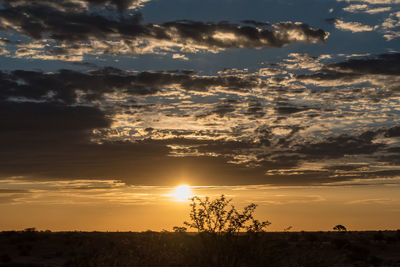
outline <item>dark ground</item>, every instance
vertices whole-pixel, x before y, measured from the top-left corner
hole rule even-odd
[[[224,236],[186,233],[152,232],[135,233],[131,232],[59,232],[53,233],[48,231],[40,232],[31,229],[27,231],[18,231],[0,232],[0,266],[161,266],[336,266],[400,266],[400,231],[358,232],[297,232],[246,234],[242,234],[238,236]]]

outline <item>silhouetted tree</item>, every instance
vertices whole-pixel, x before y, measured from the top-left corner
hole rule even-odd
[[[347,230],[345,226],[341,225],[337,225],[333,227],[333,230],[340,232],[346,232]]]
[[[253,232],[263,232],[266,227],[271,223],[268,221],[260,221],[254,218],[254,213],[257,205],[252,203],[244,208],[243,211],[238,211],[233,205],[229,205],[232,199],[227,199],[223,194],[219,197],[211,201],[207,196],[204,200],[196,196],[191,199],[191,203],[190,222],[184,222],[184,224],[191,228],[197,229],[198,232],[219,233],[237,233],[242,231]]]

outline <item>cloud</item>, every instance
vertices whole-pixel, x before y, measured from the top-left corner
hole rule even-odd
[[[387,12],[391,10],[391,7],[383,7],[379,8],[374,8],[366,10],[365,12],[369,14],[375,14],[383,12]]]
[[[400,0],[338,0],[338,2],[359,2],[371,4],[375,5],[376,4],[399,4],[400,2]]]
[[[14,32],[30,38],[31,42],[19,43],[16,57],[28,57],[38,59],[82,60],[82,55],[89,54],[135,54],[158,53],[165,54],[172,51],[176,52],[195,53],[201,51],[217,52],[222,50],[234,48],[250,48],[259,49],[285,46],[297,42],[313,43],[324,42],[329,34],[321,29],[316,29],[306,24],[295,22],[281,22],[269,25],[264,23],[246,25],[223,22],[203,22],[184,20],[167,22],[159,24],[143,23],[141,14],[132,12],[123,16],[102,16],[101,13],[83,12],[79,9],[66,10],[55,7],[53,2],[43,1],[44,2],[15,5],[7,5],[0,10],[1,30]],[[111,3],[111,1],[90,1],[91,3],[104,4]],[[121,1],[120,5],[125,5],[129,2]]]
[[[21,98],[29,100],[42,101],[57,101],[65,103],[73,103],[81,101],[86,102],[92,102],[103,100],[106,94],[115,93],[127,96],[137,96],[154,95],[166,91],[166,88],[171,88],[180,89],[186,91],[197,91],[204,92],[216,88],[220,90],[226,90],[240,92],[247,92],[252,89],[263,85],[263,81],[253,75],[233,75],[201,76],[191,71],[173,72],[156,72],[146,71],[138,73],[134,73],[114,68],[103,68],[105,69],[94,70],[86,73],[70,70],[62,70],[52,73],[46,73],[38,71],[27,71],[19,70],[9,73],[0,71],[1,90],[0,95],[0,99],[12,99],[17,100]]]
[[[301,107],[297,106],[285,105],[285,103],[282,104],[284,105],[280,105],[275,108],[276,112],[282,115],[287,115],[296,113],[308,110],[309,109],[311,108],[307,107]]]
[[[386,38],[388,42],[396,38],[400,37],[400,11],[389,14],[389,16],[382,22],[381,26],[380,26],[384,34],[384,38]]]
[[[248,104],[248,108],[245,114],[248,115],[249,115],[255,118],[260,118],[264,116],[265,114],[264,108],[263,107],[261,103],[257,101],[250,101]]]
[[[94,128],[105,128],[110,126],[110,122],[102,111],[96,108],[81,106],[72,107],[53,103],[23,103],[3,101],[1,106],[0,113],[3,120],[1,128],[4,134],[11,132],[25,133],[29,132],[38,134],[42,132],[42,136],[36,136],[39,138],[45,138],[45,133],[49,135],[64,133],[68,134],[68,131],[79,131],[86,132]]]
[[[114,141],[107,136],[111,130],[114,117],[118,111],[118,105],[111,109],[107,108],[106,95],[118,89],[129,93],[142,95],[143,88],[138,85],[162,87],[178,83],[187,88],[199,84],[197,88],[225,84],[225,78],[210,78],[192,77],[193,73],[156,73],[146,72],[132,75],[120,70],[108,68],[86,73],[65,70],[54,73],[23,71],[14,71],[10,73],[1,73],[2,100],[0,114],[2,118],[0,142],[4,150],[0,153],[1,163],[1,177],[20,175],[37,179],[69,179],[91,177],[107,178],[116,176],[130,183],[171,183],[178,174],[180,166],[188,166],[205,178],[209,173],[201,170],[210,170],[221,176],[221,181],[228,181],[230,176],[236,173],[243,173],[255,181],[257,177],[251,174],[259,172],[252,169],[246,169],[228,164],[224,158],[210,160],[209,153],[186,156],[183,160],[171,157],[169,145],[179,144],[179,140],[170,137],[169,140],[147,140],[142,138],[136,141]],[[203,144],[216,148],[227,147],[221,151],[230,151],[227,146],[210,141]],[[224,105],[217,105],[215,112],[222,115],[226,113]],[[148,162],[153,162],[159,166],[157,170],[149,168]],[[197,144],[195,140],[187,139],[188,144]],[[232,82],[241,84],[240,79],[233,79]],[[102,104],[90,104],[102,99]],[[130,109],[121,109],[125,112]],[[138,105],[133,101],[133,106]]]
[[[161,201],[173,200],[166,195],[174,189],[169,186],[132,186],[118,180],[106,179],[86,179],[64,180],[51,180],[39,181],[30,179],[14,178],[1,180],[0,186],[21,189],[10,189],[0,190],[0,203],[6,202],[16,204],[46,204],[81,205],[110,205],[114,204],[121,205],[140,205],[154,203]]]
[[[82,9],[87,10],[92,6],[108,7],[112,7],[122,11],[130,9],[135,9],[142,6],[144,3],[150,0],[36,0],[34,3],[35,6],[44,7],[48,7],[56,9],[61,11],[76,12],[82,10]],[[1,0],[0,2],[8,6],[14,7],[20,7],[32,5],[32,1],[26,0]]]
[[[189,173],[193,184],[220,184],[331,185],[341,182],[363,184],[363,180],[396,177],[399,173],[397,166],[399,162],[399,127],[392,123],[398,116],[399,103],[395,86],[399,76],[398,55],[393,53],[374,56],[359,56],[339,61],[328,55],[318,57],[302,54],[291,55],[288,59],[255,71],[228,69],[213,75],[202,75],[193,71],[129,71],[109,67],[84,71],[63,70],[51,72],[18,70],[0,73],[0,114],[3,118],[0,133],[0,143],[3,149],[0,153],[0,176],[4,177],[20,175],[34,179],[120,179],[128,184],[171,184],[179,181],[183,173]]]
[[[6,48],[0,47],[0,55],[8,55],[9,54],[8,50],[4,49]]]
[[[370,31],[374,30],[375,31],[382,34],[383,37],[388,41],[392,41],[400,36],[399,31],[400,24],[399,20],[400,16],[400,12],[398,10],[398,1],[382,0],[372,1],[374,0],[357,1],[345,0],[350,3],[352,3],[342,10],[352,13],[362,12],[375,16],[371,19],[378,18],[375,21],[375,26],[364,25],[358,22],[345,22],[340,19],[329,19],[327,20],[335,23],[336,28],[353,32]],[[351,4],[354,2],[356,2],[355,4]]]
[[[368,74],[396,75],[400,75],[400,53],[391,53],[389,54],[383,54],[376,57],[365,58],[359,59],[351,59],[347,61],[333,64],[328,65],[328,69],[336,70],[347,73]]]
[[[329,137],[325,140],[321,142],[311,143],[305,143],[298,146],[297,151],[301,154],[309,158],[342,158],[347,155],[372,154],[385,146],[384,144],[376,143],[373,142],[376,133],[370,132],[365,132],[358,136],[352,136],[344,135],[333,137]]]
[[[332,63],[323,65],[320,70],[311,74],[302,74],[296,75],[297,79],[303,82],[323,86],[337,86],[362,84],[369,83],[378,88],[384,89],[387,91],[381,90],[381,96],[375,96],[378,97],[387,97],[392,93],[396,93],[399,85],[400,65],[400,53],[389,53],[379,55],[360,58],[350,58],[349,60],[336,63]]]
[[[182,54],[173,54],[172,57],[173,59],[177,59],[186,60],[186,61],[190,59],[186,56]]]
[[[202,118],[213,115],[216,115],[220,117],[223,117],[230,113],[234,112],[236,108],[237,101],[235,100],[226,100],[225,102],[219,103],[210,111],[203,114],[200,114],[198,117]]]
[[[373,31],[374,29],[374,27],[367,25],[362,24],[358,22],[346,22],[340,19],[336,19],[334,23],[335,27],[338,29],[346,31],[350,31],[354,33],[357,32]]]
[[[342,9],[345,11],[354,13],[359,12],[364,12],[370,14],[375,14],[383,12],[387,12],[391,10],[392,9],[390,6],[386,7],[377,7],[379,8],[371,7],[366,4],[352,4]]]
[[[311,195],[307,196],[297,195],[290,194],[292,195],[287,195],[283,194],[285,195],[274,195],[267,198],[264,197],[262,200],[256,201],[262,205],[264,204],[275,205],[281,205],[295,203],[303,203],[320,202],[325,201],[327,200],[323,197],[319,195]]]
[[[390,204],[394,202],[398,202],[394,199],[386,198],[375,198],[371,199],[363,199],[350,201],[344,204],[353,205],[363,204],[366,205],[385,205]]]
[[[342,9],[345,11],[350,12],[356,12],[362,10],[366,10],[368,7],[368,5],[364,4],[352,4]]]

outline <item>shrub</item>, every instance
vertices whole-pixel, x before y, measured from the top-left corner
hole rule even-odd
[[[345,226],[339,224],[339,225],[334,226],[333,229],[334,230],[340,232],[346,232],[347,230]]]
[[[266,227],[271,223],[268,221],[260,221],[254,218],[254,213],[257,205],[252,203],[244,208],[243,211],[239,211],[232,205],[230,205],[231,199],[227,199],[224,195],[211,201],[207,196],[204,200],[196,196],[191,199],[191,209],[190,216],[191,222],[184,222],[185,225],[191,228],[195,229],[199,232],[216,233],[236,233],[244,231],[249,232],[263,232]]]

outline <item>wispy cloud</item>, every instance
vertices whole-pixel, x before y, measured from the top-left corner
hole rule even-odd
[[[357,22],[346,22],[340,19],[336,19],[334,24],[336,28],[341,30],[354,32],[358,32],[373,31],[374,27]]]

